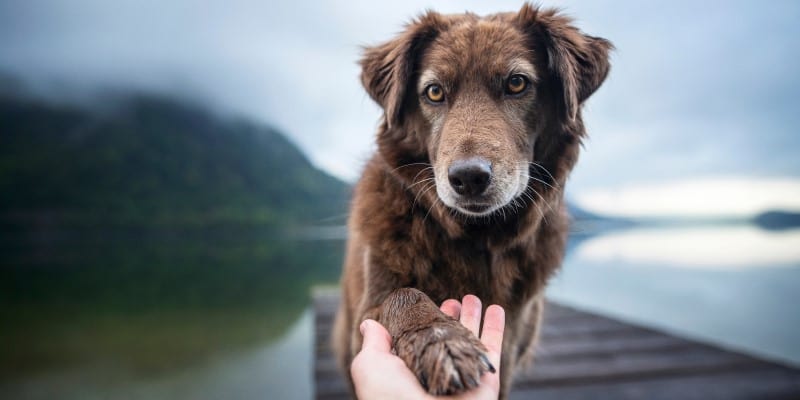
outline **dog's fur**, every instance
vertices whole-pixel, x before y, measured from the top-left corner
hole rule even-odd
[[[609,70],[608,54],[612,46],[607,40],[582,34],[560,12],[525,4],[518,13],[502,13],[481,18],[473,14],[443,15],[430,11],[408,25],[405,31],[388,43],[366,49],[362,62],[362,81],[368,93],[385,111],[377,136],[378,151],[367,164],[354,194],[349,224],[349,236],[342,280],[343,297],[334,328],[334,347],[345,370],[362,344],[357,325],[366,318],[375,318],[390,328],[396,353],[405,360],[432,394],[456,393],[477,385],[477,377],[491,368],[481,355],[484,349],[468,334],[453,327],[431,303],[474,293],[487,304],[503,305],[507,313],[502,366],[501,398],[507,394],[515,366],[531,358],[541,319],[545,284],[562,262],[569,220],[563,202],[563,186],[578,157],[585,131],[581,116],[581,104],[602,84]],[[459,195],[448,181],[448,173],[455,163],[478,157],[491,166],[491,181],[486,191],[476,196]],[[511,75],[521,75],[529,85],[521,94],[510,94],[507,88]],[[426,98],[427,88],[434,83],[444,91],[444,101],[433,102]]]

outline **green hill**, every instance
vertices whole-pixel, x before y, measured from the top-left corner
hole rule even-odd
[[[0,200],[0,219],[6,222],[48,221],[57,225],[146,226],[159,225],[202,226],[231,223],[265,225],[308,224],[333,219],[341,222],[349,193],[347,185],[314,167],[286,137],[273,129],[243,120],[216,115],[201,107],[174,99],[145,95],[119,96],[100,107],[84,107],[51,103],[19,95],[0,94]]]

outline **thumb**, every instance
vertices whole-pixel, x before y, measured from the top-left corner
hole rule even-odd
[[[362,351],[369,349],[378,352],[389,353],[391,350],[391,337],[389,333],[381,324],[374,320],[370,319],[365,319],[360,326],[360,330],[363,336]]]

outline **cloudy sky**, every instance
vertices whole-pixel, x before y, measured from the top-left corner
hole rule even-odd
[[[616,45],[610,77],[586,105],[585,117],[591,137],[568,185],[568,195],[589,209],[625,215],[706,212],[727,215],[749,213],[755,208],[781,207],[800,210],[800,72],[800,2],[794,1],[651,1],[623,0],[605,2],[551,1],[544,5],[563,7],[587,33],[608,38]],[[407,20],[428,7],[447,13],[468,10],[482,13],[520,9],[520,1],[337,1],[315,2],[146,0],[6,0],[0,3],[0,70],[23,78],[41,89],[62,96],[93,88],[134,88],[181,95],[276,126],[297,142],[318,166],[352,182],[372,149],[373,134],[380,112],[359,86],[357,62],[361,46],[389,40]]]

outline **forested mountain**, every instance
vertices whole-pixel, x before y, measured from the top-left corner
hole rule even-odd
[[[10,221],[46,220],[68,225],[204,225],[222,223],[283,224],[313,224],[332,219],[343,221],[349,189],[346,184],[318,169],[282,134],[271,128],[240,119],[217,115],[200,106],[176,99],[140,94],[116,97],[101,105],[89,106],[63,105],[23,95],[0,93],[0,220]]]

